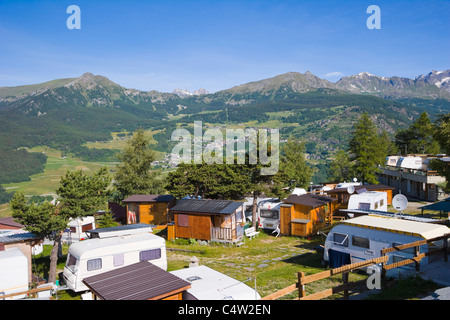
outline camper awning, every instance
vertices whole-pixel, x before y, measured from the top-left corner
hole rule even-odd
[[[450,202],[447,198],[446,200],[435,203],[428,205],[420,207],[418,208],[422,210],[441,211],[446,212],[450,212]]]
[[[342,223],[347,225],[372,229],[384,231],[393,232],[430,239],[442,236],[446,234],[450,233],[450,229],[446,226],[442,225],[413,221],[383,217],[379,217],[367,215],[343,221]]]

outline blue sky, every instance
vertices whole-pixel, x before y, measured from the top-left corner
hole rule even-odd
[[[212,92],[292,71],[304,73],[308,71],[334,82],[342,77],[365,71],[381,76],[399,76],[412,78],[434,70],[450,69],[450,1],[433,1],[323,0],[312,1],[220,0],[167,0],[127,1],[101,0],[17,1],[1,0],[0,5],[0,87],[37,83],[59,78],[76,77],[86,72],[102,75],[127,88],[170,92],[177,88],[193,90],[204,88]],[[66,27],[67,7],[74,4],[81,8],[81,30],[70,30]],[[381,8],[381,30],[369,30],[365,24],[370,15],[365,10],[373,3]]]

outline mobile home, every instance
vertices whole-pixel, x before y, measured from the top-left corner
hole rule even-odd
[[[343,221],[331,229],[326,238],[324,248],[324,261],[328,263],[332,268],[336,268],[346,264],[355,263],[380,257],[382,249],[409,243],[425,239],[430,239],[444,235],[450,232],[449,228],[442,225],[399,219],[366,215]],[[389,259],[389,263],[397,262],[402,260],[411,258],[414,253],[412,249],[402,251],[398,251],[391,255]],[[408,270],[412,266],[406,266],[390,270],[390,276],[394,276],[400,272]],[[428,251],[430,245],[421,245],[420,250],[421,253]],[[422,259],[421,264],[428,264],[428,258]]]
[[[86,217],[82,217],[75,219],[70,219],[67,228],[63,233],[62,242],[70,244],[88,238],[86,231],[93,229],[95,229],[95,218],[92,216],[88,216]]]
[[[0,296],[26,291],[29,289],[28,264],[27,256],[18,248],[14,247],[0,252]],[[25,298],[25,294],[14,296],[4,299],[20,299]]]
[[[258,224],[259,228],[271,230],[275,230],[279,226],[280,220],[280,206],[283,202],[278,199],[269,198],[262,201],[258,204]]]
[[[359,194],[354,194],[350,196],[348,204],[348,209],[376,210],[383,211],[387,211],[387,192],[367,191]]]
[[[81,242],[75,243],[70,246],[63,274],[66,283],[69,288],[75,292],[88,291],[86,285],[82,282],[84,278],[92,276],[142,261],[148,261],[165,270],[167,269],[167,263],[165,243],[165,239],[150,233],[140,233],[142,234],[127,235],[114,237],[90,239]]]
[[[262,299],[255,288],[250,287],[253,282],[245,283],[237,280],[217,271],[206,266],[197,266],[173,271],[169,272],[186,281],[190,282],[191,286],[183,294],[183,300],[257,300]]]

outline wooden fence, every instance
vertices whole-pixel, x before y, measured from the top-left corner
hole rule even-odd
[[[353,288],[366,283],[367,279],[352,282],[348,282],[348,278],[349,272],[381,263],[382,267],[382,278],[384,279],[388,270],[414,263],[417,271],[420,267],[420,262],[423,258],[440,253],[443,255],[444,261],[448,261],[448,241],[450,234],[427,240],[418,241],[408,244],[391,247],[381,250],[381,256],[377,258],[343,266],[338,268],[331,269],[307,276],[302,272],[298,272],[298,282],[292,285],[267,296],[262,298],[262,300],[274,300],[298,290],[298,300],[316,300],[325,298],[340,292],[344,292],[344,299],[348,299],[348,291]],[[342,274],[343,284],[315,293],[306,295],[305,285],[319,280],[325,279],[338,274]],[[397,262],[388,264],[389,258],[389,253],[405,250],[410,248],[414,248],[414,257]],[[443,239],[443,246],[441,249],[420,253],[420,246],[434,242],[439,241]]]

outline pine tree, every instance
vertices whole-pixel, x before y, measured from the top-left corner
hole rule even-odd
[[[354,176],[354,167],[350,160],[348,153],[343,150],[337,150],[335,157],[330,165],[329,173],[334,182],[342,182],[351,181]]]
[[[396,143],[398,147],[405,155],[409,153],[410,154],[418,153],[427,154],[434,154],[439,153],[440,149],[439,143],[435,140],[435,128],[432,123],[427,113],[423,112],[417,120],[413,122],[411,126],[407,129],[399,130],[396,135]]]
[[[282,155],[280,161],[280,169],[274,180],[283,184],[283,187],[289,186],[289,190],[296,188],[303,188],[307,189],[311,181],[313,170],[308,164],[306,160],[305,148],[305,144],[290,138],[282,147]]]
[[[108,187],[111,181],[105,167],[91,176],[84,175],[82,171],[68,172],[61,179],[60,185],[57,191],[59,204],[55,206],[47,201],[41,204],[28,204],[22,192],[16,192],[10,203],[14,217],[20,223],[24,225],[26,230],[32,232],[40,238],[49,238],[53,240],[54,244],[51,252],[50,259],[49,282],[55,283],[58,258],[58,253],[60,248],[62,235],[70,219],[74,219],[92,214],[106,206],[106,201],[109,195]]]
[[[349,144],[350,160],[355,162],[355,172],[358,178],[364,183],[374,184],[378,183],[376,173],[378,170],[378,165],[381,165],[384,161],[386,155],[376,129],[374,123],[370,120],[369,115],[365,112],[356,124]]]
[[[118,193],[116,201],[120,201],[129,196],[135,194],[158,194],[164,192],[163,185],[157,172],[151,170],[151,164],[155,159],[155,152],[149,148],[149,138],[146,137],[143,130],[139,130],[133,134],[133,138],[129,141],[123,152],[117,156],[121,162],[117,167],[114,179],[114,186]]]

